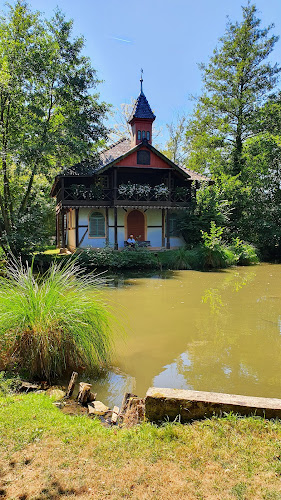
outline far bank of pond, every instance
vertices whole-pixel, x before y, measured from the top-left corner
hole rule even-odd
[[[150,386],[197,390],[279,398],[281,389],[281,265],[262,264],[257,266],[234,268],[218,272],[175,271],[162,276],[156,275],[149,277],[120,278],[114,282],[120,286],[107,288],[105,295],[125,327],[127,334],[125,339],[117,341],[113,370],[107,373],[103,380],[92,381],[99,398],[110,405],[121,403],[124,392],[131,391],[142,397]]]

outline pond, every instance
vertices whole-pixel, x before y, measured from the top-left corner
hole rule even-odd
[[[126,332],[126,337],[117,340],[113,368],[105,374],[104,378],[92,382],[99,399],[110,405],[121,403],[124,392],[129,391],[143,398],[149,386],[189,389],[281,398],[281,265],[262,264],[258,266],[231,269],[219,272],[176,271],[162,276],[131,278],[115,281],[116,287],[109,287],[105,293],[106,298],[113,307]]]

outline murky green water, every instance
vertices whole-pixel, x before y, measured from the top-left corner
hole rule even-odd
[[[152,278],[136,278],[123,281],[121,287],[108,289],[105,296],[114,307],[125,328],[127,334],[126,338],[117,342],[113,371],[109,372],[103,380],[93,382],[98,398],[109,404],[120,404],[124,391],[131,391],[140,396],[144,396],[149,386],[178,388],[231,393],[258,396],[281,397],[281,265],[270,265],[264,264],[259,266],[233,269],[221,272],[207,273],[188,271],[179,271],[172,274],[168,279]]]

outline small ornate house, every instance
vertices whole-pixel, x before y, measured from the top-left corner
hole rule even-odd
[[[201,180],[209,179],[172,162],[152,145],[152,127],[155,117],[143,92],[141,78],[141,90],[129,121],[131,128],[131,140],[123,138],[100,155],[100,165],[94,169],[83,162],[74,166],[55,178],[51,194],[57,201],[57,246],[74,251],[78,248],[102,248],[107,244],[116,249],[123,248],[129,235],[133,234],[139,245],[156,249],[165,248],[176,248],[184,244],[183,240],[177,230],[176,223],[177,212],[186,208],[195,194],[195,190]]]

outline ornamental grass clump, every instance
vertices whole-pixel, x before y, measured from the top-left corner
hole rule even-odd
[[[66,264],[53,263],[45,274],[35,277],[32,266],[25,265],[12,259],[7,268],[6,278],[0,278],[0,362],[7,367],[12,366],[27,372],[28,376],[50,381],[62,375],[69,370],[83,367],[89,371],[103,365],[108,361],[113,345],[111,325],[112,316],[110,310],[103,302],[100,287],[102,280],[99,276],[89,275],[83,275],[81,270],[76,261],[71,261]]]

